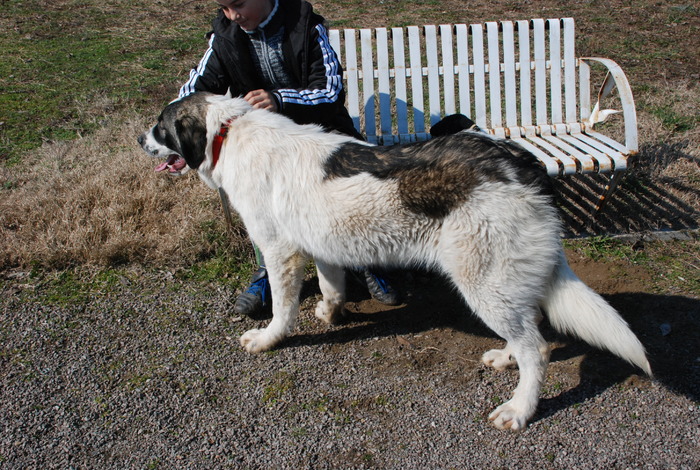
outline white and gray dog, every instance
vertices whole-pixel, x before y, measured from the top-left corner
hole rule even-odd
[[[534,414],[549,358],[549,348],[538,329],[541,308],[555,329],[576,335],[589,343],[608,350],[651,374],[644,348],[623,319],[604,299],[585,285],[569,268],[561,244],[559,219],[549,188],[549,180],[532,155],[513,143],[470,130],[406,146],[378,147],[310,125],[299,125],[282,115],[251,108],[243,99],[197,93],[167,106],[152,129],[138,138],[144,150],[152,156],[168,159],[157,168],[174,172],[193,168],[212,189],[223,189],[265,258],[272,290],[273,318],[266,328],[250,330],[239,339],[245,350],[254,353],[272,349],[292,332],[299,308],[299,296],[306,260],[315,259],[323,299],[316,306],[316,317],[331,324],[343,318],[345,295],[344,266],[428,267],[444,273],[458,289],[470,309],[508,343],[504,349],[485,352],[483,362],[498,369],[518,364],[521,378],[512,398],[495,409],[489,417],[498,428],[522,429]]]

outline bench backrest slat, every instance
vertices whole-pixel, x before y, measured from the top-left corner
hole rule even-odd
[[[540,19],[533,20],[534,32],[534,50],[535,90],[536,124],[542,126],[548,124],[547,111],[547,93],[546,72],[547,74],[545,43],[545,27],[544,20]]]
[[[441,49],[443,64],[443,69],[444,111],[446,115],[452,114],[456,113],[455,76],[454,54],[453,45],[453,29],[452,25],[440,25]]]
[[[368,140],[373,143],[376,143],[375,97],[374,78],[373,46],[372,35],[372,30],[368,29],[360,29],[361,56],[362,88],[364,100],[363,101],[365,128]]]
[[[404,37],[404,30],[401,28],[392,28],[392,37],[394,37],[393,45],[394,67],[395,73],[396,113],[398,132],[402,143],[408,142],[408,138],[409,130],[408,126],[407,97],[407,72],[405,56]]]
[[[532,112],[531,75],[530,57],[531,57],[529,21],[522,21],[516,22],[518,33],[519,57],[520,91],[520,125],[527,127],[532,126]]]
[[[391,139],[392,133],[392,123],[390,77],[388,35],[386,28],[379,28],[376,30],[377,50],[377,69],[378,89],[380,113],[380,134],[383,139]]]
[[[551,81],[549,94],[551,103],[551,119],[550,124],[559,124],[563,123],[562,108],[562,87],[561,64],[561,33],[559,20],[547,20],[549,28],[549,35],[550,73]]]
[[[473,72],[474,76],[473,80],[474,86],[473,91],[474,97],[475,115],[463,113],[472,118],[480,127],[484,129],[488,127],[486,120],[486,96],[485,73],[485,63],[483,37],[483,29],[482,25],[471,25]]]
[[[517,126],[518,122],[517,115],[516,67],[515,47],[514,32],[514,28],[512,22],[507,22],[503,24],[503,50],[504,76],[505,98],[506,126],[510,128]]]
[[[437,32],[436,27],[432,25],[424,26],[427,64],[428,94],[430,119],[429,120],[431,125],[437,122],[441,119],[441,106],[439,76],[437,36]]]
[[[412,106],[414,110],[413,117],[413,127],[416,134],[425,133],[425,111],[423,95],[422,65],[421,60],[420,35],[419,28],[412,26],[407,28],[409,42],[410,64],[410,69],[412,89]]]
[[[463,24],[455,25],[456,35],[457,61],[457,67],[459,94],[459,110],[471,110],[471,101],[470,68],[468,42],[468,33],[467,25]]]
[[[575,44],[575,31],[574,20],[571,18],[564,18],[562,22],[564,26],[564,40],[563,44],[564,56],[565,104],[566,122],[575,122],[577,118],[576,105],[577,98],[576,81],[576,67]]]
[[[588,117],[590,107],[589,74],[587,65],[576,58],[574,45],[575,39],[573,18],[477,24],[435,25],[336,31],[330,31],[331,42],[344,65],[348,109],[355,125],[371,142],[385,145],[426,139],[429,126],[448,114],[462,113],[474,120],[478,126],[498,135],[516,137],[551,132],[552,126],[580,123]]]
[[[499,45],[499,35],[498,24],[494,22],[486,22],[488,57],[488,71],[490,111],[491,122],[489,127],[497,129],[502,127],[501,110],[500,58]]]

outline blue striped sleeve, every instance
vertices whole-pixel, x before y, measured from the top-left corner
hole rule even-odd
[[[323,88],[318,88],[311,90],[281,89],[277,91],[283,103],[307,105],[316,105],[336,102],[339,97],[342,90],[342,75],[339,61],[337,56],[331,45],[327,30],[323,25],[319,24],[315,26],[318,33],[318,42],[322,55],[325,72],[326,82]]]
[[[199,78],[203,76],[210,58],[213,53],[213,43],[215,35],[212,34],[209,41],[209,47],[200,61],[197,67],[191,70],[188,81],[182,86],[179,92],[179,98],[183,98],[197,91],[195,85]]]

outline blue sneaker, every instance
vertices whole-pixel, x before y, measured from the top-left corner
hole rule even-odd
[[[247,290],[238,296],[234,305],[234,311],[238,314],[252,316],[261,312],[266,307],[271,295],[267,272],[265,268],[261,266],[254,274],[250,285]]]
[[[363,274],[370,294],[374,299],[386,305],[398,305],[400,301],[398,294],[381,274],[376,271],[370,271],[369,269],[365,269]]]

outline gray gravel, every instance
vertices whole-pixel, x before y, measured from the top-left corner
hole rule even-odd
[[[462,312],[432,312],[431,320],[420,320],[408,309],[373,315],[355,315],[347,325],[327,328],[314,321],[309,309],[315,298],[307,297],[296,334],[278,350],[253,357],[243,352],[236,341],[241,333],[266,321],[231,316],[230,289],[172,280],[172,276],[135,273],[62,299],[49,286],[21,276],[3,281],[0,315],[0,468],[44,469],[381,468],[397,469],[448,468],[634,468],[695,469],[700,467],[700,411],[698,403],[699,364],[691,360],[685,376],[652,381],[635,375],[635,371],[614,358],[576,343],[568,354],[555,355],[536,418],[522,434],[493,429],[484,418],[515,387],[517,371],[493,372],[477,362],[483,347],[501,343]],[[610,375],[598,373],[607,368],[619,371]]]

